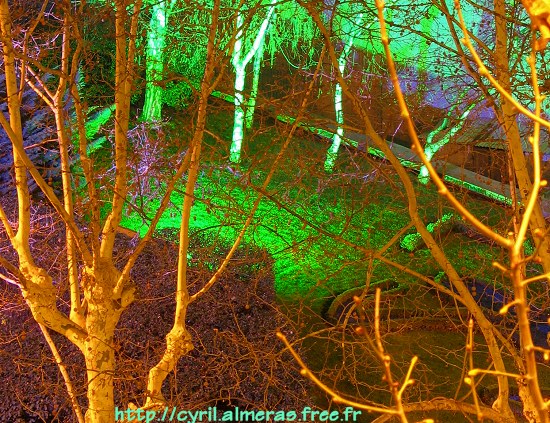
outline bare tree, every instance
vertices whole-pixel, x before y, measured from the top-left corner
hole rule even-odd
[[[184,172],[188,171],[187,196],[183,206],[180,242],[176,316],[173,330],[168,334],[166,352],[160,363],[152,369],[145,404],[157,403],[163,399],[160,390],[163,381],[182,355],[192,349],[190,336],[185,326],[185,313],[190,300],[187,290],[186,258],[189,241],[188,222],[200,157],[201,144],[205,128],[207,99],[219,80],[214,72],[218,31],[219,1],[213,4],[207,30],[208,57],[201,85],[200,105],[192,142],[169,182],[161,204],[148,231],[138,244],[121,271],[115,267],[113,251],[129,189],[130,170],[128,163],[130,112],[130,101],[136,74],[135,68],[136,40],[141,2],[115,1],[114,6],[116,44],[114,93],[115,113],[114,138],[114,182],[109,201],[109,213],[104,220],[100,218],[100,203],[106,198],[98,189],[96,175],[87,148],[85,108],[80,96],[76,82],[85,47],[80,19],[85,11],[84,2],[76,8],[69,2],[60,2],[51,13],[61,17],[61,27],[55,38],[60,38],[56,68],[44,66],[30,46],[33,31],[44,18],[48,1],[24,31],[14,28],[10,5],[4,0],[0,5],[0,21],[9,114],[8,120],[2,114],[0,122],[12,142],[18,206],[17,225],[10,222],[4,210],[0,207],[0,219],[18,258],[18,265],[1,257],[1,265],[17,278],[16,282],[34,317],[41,325],[49,342],[47,330],[51,329],[63,335],[81,351],[86,362],[88,405],[85,420],[89,422],[112,422],[114,418],[113,380],[115,371],[114,332],[121,315],[134,300],[134,287],[130,279],[130,270],[152,234],[176,184]],[[36,264],[30,246],[31,233],[30,196],[27,173],[28,171],[66,225],[67,267],[71,297],[70,313],[66,314],[58,307],[54,283],[48,271]],[[28,83],[50,108],[55,116],[59,144],[63,197],[59,199],[24,151],[20,112],[22,88]],[[91,236],[86,238],[74,209],[74,190],[71,167],[76,159],[71,153],[73,139],[77,139],[78,151],[89,202]],[[70,121],[66,111],[68,99],[75,104],[76,125]],[[82,420],[74,392],[68,389],[78,417]],[[54,89],[46,74],[52,75],[57,80]],[[67,128],[72,128],[76,136],[72,138]]]
[[[471,359],[464,382],[472,388],[472,404],[458,402],[452,399],[437,399],[411,404],[404,403],[403,394],[411,384],[417,357],[413,357],[405,377],[401,382],[396,382],[392,370],[393,361],[386,351],[381,339],[379,306],[380,292],[376,293],[375,330],[362,325],[356,329],[379,360],[391,397],[392,405],[363,402],[348,398],[332,389],[322,381],[295,355],[303,368],[303,373],[325,391],[335,402],[382,414],[376,421],[385,421],[394,416],[404,422],[408,421],[407,411],[444,409],[476,414],[479,419],[487,417],[498,421],[515,422],[509,402],[510,382],[515,381],[523,406],[523,415],[529,422],[548,422],[548,402],[543,398],[538,377],[539,368],[537,353],[548,357],[548,349],[534,344],[530,312],[534,298],[529,295],[528,287],[547,279],[548,275],[546,244],[548,240],[546,225],[537,199],[541,188],[547,184],[541,180],[540,129],[549,125],[541,116],[541,98],[538,82],[535,51],[531,52],[529,59],[532,92],[535,98],[533,112],[513,98],[508,56],[509,46],[506,28],[506,11],[504,2],[495,2],[493,8],[483,7],[484,13],[491,13],[495,27],[494,60],[495,77],[473,48],[473,39],[487,49],[468,29],[461,14],[453,15],[442,1],[440,5],[445,11],[454,37],[458,40],[463,37],[467,52],[457,43],[457,60],[461,60],[476,82],[488,77],[493,90],[499,93],[500,98],[490,98],[505,131],[513,170],[510,183],[515,216],[513,224],[504,234],[484,223],[460,202],[431,164],[417,133],[413,118],[407,104],[392,52],[388,26],[394,21],[386,22],[384,3],[376,1],[376,8],[381,27],[381,39],[399,109],[412,141],[412,150],[418,155],[441,196],[478,232],[502,247],[508,253],[507,260],[494,259],[494,266],[501,270],[507,279],[513,298],[500,309],[500,313],[506,315],[511,308],[515,309],[514,318],[519,329],[520,345],[518,349],[507,337],[505,328],[496,325],[489,312],[479,305],[468,288],[464,278],[450,260],[443,247],[428,230],[419,213],[418,192],[403,165],[389,146],[375,131],[367,109],[339,71],[337,80],[361,120],[363,132],[384,155],[395,171],[406,194],[410,222],[415,228],[437,263],[448,278],[455,300],[466,307],[471,317],[466,338],[466,350],[472,355],[474,326],[482,332],[490,356],[492,369],[475,368]],[[534,128],[530,140],[533,150],[533,174],[529,175],[515,116],[518,110],[532,119]],[[495,377],[498,383],[498,395],[490,410],[482,405],[475,390],[476,380],[480,375]],[[333,66],[338,70],[338,56],[329,30],[316,3],[304,2],[321,31]],[[368,251],[369,256],[411,275],[416,273],[413,269],[393,263],[385,256],[390,246],[400,235],[396,235],[381,251]],[[527,256],[523,248],[529,229],[537,247],[534,254]],[[450,293],[444,285],[417,273],[416,278],[423,280],[442,292]],[[355,300],[355,308],[359,310],[369,288],[370,278],[367,277],[363,295]],[[526,268],[527,263],[542,263],[536,274],[527,275]],[[392,4],[390,13],[394,17],[407,12]],[[513,370],[504,360],[503,351],[513,357]],[[486,86],[480,83],[480,89],[487,95],[491,96]],[[365,14],[372,11],[370,4],[364,3]],[[516,183],[521,196],[514,196]],[[463,35],[456,38],[457,26]],[[535,28],[541,22],[539,18],[533,22]],[[544,40],[545,32],[544,27],[541,31]],[[402,34],[407,28],[400,28]]]
[[[200,85],[196,91],[197,102],[188,139],[183,134],[177,155],[163,171],[162,186],[154,193],[159,202],[147,217],[147,229],[128,244],[132,249],[120,262],[117,234],[129,232],[120,226],[128,210],[145,214],[144,185],[141,165],[134,162],[134,156],[146,153],[132,150],[155,148],[149,136],[161,137],[159,126],[148,128],[154,135],[133,127],[131,97],[139,80],[136,65],[138,27],[142,2],[121,1],[91,9],[95,13],[115,20],[103,23],[114,27],[114,81],[104,81],[106,94],[114,99],[114,118],[110,136],[111,144],[105,169],[90,147],[98,125],[88,111],[86,94],[81,92],[79,85],[81,72],[86,74],[88,39],[84,31],[89,5],[60,2],[52,6],[45,1],[41,11],[29,21],[14,16],[14,9],[8,1],[0,3],[1,42],[3,47],[9,115],[2,114],[0,121],[11,142],[15,166],[15,184],[18,210],[14,219],[10,219],[4,208],[0,206],[0,219],[14,253],[0,256],[1,278],[17,287],[41,329],[63,376],[77,419],[88,422],[112,422],[115,417],[115,395],[117,355],[121,345],[115,333],[122,315],[135,300],[135,286],[131,273],[139,257],[152,237],[163,214],[171,205],[171,197],[176,191],[182,195],[181,224],[178,228],[177,281],[175,286],[173,323],[156,363],[140,375],[144,376],[140,401],[131,400],[129,411],[152,412],[168,403],[162,390],[169,375],[174,373],[179,360],[193,349],[198,341],[193,339],[187,323],[189,305],[207,295],[231,262],[261,202],[262,195],[258,196],[219,264],[201,275],[202,283],[190,292],[189,250],[191,241],[191,211],[198,198],[196,191],[201,170],[201,154],[210,107],[209,98],[222,79],[231,59],[223,47],[234,44],[237,30],[234,24],[235,14],[224,15],[221,1],[200,4],[201,20],[192,30],[206,42],[207,55]],[[21,120],[22,93],[28,86],[32,89],[54,116],[59,152],[62,186],[62,198],[50,187],[25,150]],[[67,265],[61,275],[41,266],[34,248],[31,208],[36,204],[28,187],[30,174],[66,228]],[[85,363],[87,401],[84,413],[58,343],[50,330],[59,333],[79,350]],[[261,186],[267,188],[296,129],[296,123]],[[56,290],[66,279],[69,283],[70,299],[68,308],[62,293]],[[46,62],[36,41],[43,38],[51,48]],[[254,348],[243,341],[234,340],[237,349]],[[271,369],[257,369],[258,373],[269,374],[268,381],[274,381]],[[280,362],[280,356],[273,354],[270,359],[276,364]],[[148,165],[163,161],[158,157],[153,157]],[[37,25],[48,21],[47,31]],[[269,397],[267,385],[263,396]],[[245,29],[246,23],[241,23],[239,29]]]

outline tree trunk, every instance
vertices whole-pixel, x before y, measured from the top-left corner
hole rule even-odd
[[[532,190],[532,182],[528,170],[516,118],[517,113],[514,107],[505,97],[501,95],[501,106],[503,117],[503,127],[508,143],[513,166],[522,201],[526,203],[529,195]],[[508,39],[506,25],[506,13],[504,0],[495,0],[495,21],[496,29],[495,60],[498,82],[506,91],[510,92],[511,86],[509,69],[508,44]],[[550,237],[533,237],[545,273],[550,273]],[[545,231],[546,225],[540,204],[536,204],[531,216],[530,227],[531,232],[538,230]],[[516,187],[511,186],[512,190]]]
[[[241,11],[237,11],[236,22],[237,29],[232,58],[232,63],[235,69],[235,98],[234,96],[235,112],[232,143],[230,149],[230,161],[236,163],[240,162],[240,154],[244,137],[245,114],[246,100],[245,102],[244,90],[246,75],[246,67],[262,46],[265,41],[269,24],[275,8],[276,0],[272,0],[266,16],[257,32],[252,45],[247,53],[243,52],[244,39],[245,35],[243,30],[244,18]]]
[[[342,104],[342,89],[341,85],[337,82],[335,87],[334,102],[335,114],[335,118],[337,126],[336,131],[333,136],[333,140],[331,145],[327,153],[324,168],[326,172],[332,172],[334,167],[338,152],[344,132],[343,127],[344,120]],[[344,54],[343,52],[340,59],[341,59]]]
[[[99,259],[93,268],[85,268],[82,280],[85,298],[88,304],[86,318],[87,337],[84,343],[83,351],[87,369],[88,385],[87,395],[89,407],[86,416],[86,423],[109,423],[114,421],[114,409],[113,384],[115,365],[114,347],[113,342],[115,329],[122,313],[132,301],[134,297],[124,295],[118,300],[113,297],[113,292],[121,273],[116,269],[111,260]]]
[[[148,122],[161,120],[162,114],[162,94],[163,90],[159,83],[163,77],[165,56],[164,52],[166,45],[166,38],[168,21],[172,8],[173,1],[169,0],[162,0],[152,6],[151,18],[147,34],[146,61],[146,86],[144,106],[141,119]]]
[[[150,408],[166,402],[162,393],[162,385],[167,376],[176,366],[180,358],[193,349],[192,338],[186,327],[186,314],[190,299],[187,284],[187,256],[189,244],[189,223],[194,196],[195,188],[199,173],[201,148],[206,126],[208,98],[215,86],[210,84],[214,73],[215,57],[214,48],[217,34],[220,5],[220,0],[215,0],[212,12],[212,21],[209,33],[205,72],[201,84],[199,106],[195,130],[190,148],[192,148],[188,178],[185,190],[186,195],[182,207],[182,214],[179,239],[178,262],[178,271],[176,295],[176,308],[174,316],[174,325],[166,337],[166,348],[159,362],[150,370],[147,385],[147,397],[145,406]]]
[[[233,133],[232,142],[230,150],[230,161],[234,163],[240,163],[240,156],[244,134],[244,120],[245,116],[244,93],[244,89],[246,73],[244,67],[238,66],[235,70],[235,92],[234,101],[235,109]]]
[[[262,60],[264,55],[265,39],[262,39],[259,47],[254,57],[253,70],[253,78],[251,92],[248,100],[246,109],[245,114],[245,129],[248,130],[252,128],[256,102],[258,92],[260,72],[261,72]]]
[[[115,367],[115,361],[113,343],[114,329],[118,320],[108,308],[95,304],[89,306],[88,313],[86,321],[89,335],[86,341],[84,354],[87,371],[88,385],[87,393],[88,401],[88,409],[85,416],[86,423],[112,423],[114,419],[113,379]]]
[[[333,137],[333,141],[331,146],[328,151],[324,166],[325,172],[332,172],[334,167],[338,152],[344,132],[343,126],[344,122],[342,90],[342,86],[337,79],[335,86],[334,102],[335,114],[335,118],[337,127],[336,132]],[[346,67],[348,56],[352,49],[357,30],[355,30],[349,34],[349,38],[342,51],[338,60],[338,71],[342,78]],[[363,18],[363,13],[359,13],[356,17],[355,22],[356,27],[358,28]]]

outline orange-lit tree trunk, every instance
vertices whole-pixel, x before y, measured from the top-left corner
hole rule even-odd
[[[194,200],[194,192],[199,173],[199,167],[202,143],[206,127],[208,99],[213,90],[214,69],[216,62],[216,55],[215,46],[217,37],[218,23],[220,8],[220,0],[216,0],[213,8],[208,39],[206,67],[201,83],[199,104],[194,133],[190,146],[191,151],[188,177],[185,189],[185,197],[183,201],[179,243],[176,300],[176,308],[173,326],[166,338],[166,348],[159,362],[150,370],[147,385],[147,396],[145,407],[152,407],[157,404],[164,404],[165,400],[161,391],[163,383],[169,373],[173,371],[180,358],[193,349],[191,336],[186,327],[186,319],[187,309],[190,302],[187,279],[187,260],[189,244],[189,225],[192,205]]]
[[[130,16],[125,1],[115,1],[117,42],[115,99],[117,116],[115,132],[115,152],[116,172],[112,208],[102,232],[101,243],[95,243],[91,252],[76,224],[73,212],[73,193],[71,183],[71,164],[69,156],[70,138],[68,133],[63,101],[70,79],[76,75],[78,48],[70,66],[70,43],[69,34],[73,33],[71,11],[60,6],[58,10],[64,13],[61,50],[61,68],[54,73],[59,77],[57,90],[52,94],[30,68],[20,67],[28,73],[21,72],[20,77],[28,75],[28,82],[51,108],[55,118],[60,149],[61,175],[63,186],[63,202],[58,199],[30,161],[23,148],[19,92],[23,84],[18,84],[15,66],[16,53],[11,39],[12,35],[10,9],[7,1],[0,1],[0,21],[9,111],[9,122],[2,116],[0,120],[12,143],[15,166],[18,204],[18,227],[15,233],[2,211],[2,221],[19,259],[19,286],[32,313],[37,322],[64,335],[83,352],[88,378],[88,407],[85,417],[87,423],[105,423],[114,421],[113,377],[115,367],[113,341],[114,330],[123,311],[131,303],[133,290],[129,284],[114,295],[114,289],[120,275],[113,264],[112,249],[126,194],[127,176],[126,162],[127,138],[137,19],[140,3],[135,3],[134,14]],[[71,295],[71,310],[68,316],[58,310],[56,302],[56,289],[48,272],[35,264],[29,247],[30,231],[30,198],[27,186],[27,171],[31,173],[37,184],[65,223],[67,230],[68,275]],[[76,251],[78,251],[83,265],[82,277],[78,281]],[[82,303],[81,291],[85,299]]]
[[[549,422],[548,407],[544,402],[538,382],[538,373],[529,319],[529,307],[526,288],[522,282],[525,278],[525,266],[522,248],[515,245],[510,250],[511,260],[510,267],[511,271],[510,278],[513,285],[519,323],[521,348],[521,354],[525,364],[525,379],[518,379],[518,387],[523,406],[523,414],[529,422]],[[531,196],[538,197],[539,184],[535,187],[529,174],[516,118],[517,113],[514,106],[505,96],[501,95],[501,103],[503,127],[508,143],[515,179],[511,181],[511,190],[517,182],[520,192],[522,204],[526,207]],[[496,77],[499,84],[508,92],[512,92],[510,77],[506,9],[504,0],[494,0],[496,38],[494,54],[496,67]],[[526,217],[537,248],[537,252],[545,273],[550,272],[550,237],[546,236],[542,237],[536,234],[545,233],[546,225],[540,204],[537,200],[531,205],[530,216]],[[517,221],[515,236],[518,236],[517,230],[521,226]],[[538,134],[535,135],[534,142],[538,142]],[[534,160],[539,160],[538,156],[534,155]],[[536,98],[538,108],[540,99]],[[540,173],[534,177],[540,179]],[[534,150],[539,147],[533,146]]]
[[[397,173],[405,191],[408,204],[408,212],[411,220],[435,260],[448,277],[451,283],[458,294],[458,298],[470,312],[476,321],[485,339],[488,350],[495,368],[501,374],[497,377],[499,388],[499,397],[495,405],[505,422],[514,422],[515,419],[508,403],[509,389],[508,378],[502,374],[507,372],[502,353],[496,338],[494,326],[477,303],[461,277],[426,227],[420,216],[418,208],[417,195],[411,180],[410,176],[394,154],[384,139],[377,134],[361,101],[350,89],[342,74],[338,72],[337,78],[342,87],[343,92],[352,104],[356,112],[362,119],[365,133],[383,153]],[[314,9],[309,8],[311,14],[324,37],[333,66],[337,67],[338,59],[332,43],[330,34],[318,13]],[[402,114],[411,131],[415,132],[413,124],[405,104],[402,101]],[[396,72],[392,72],[393,87],[397,92],[399,83]],[[374,257],[390,265],[396,265],[382,255],[375,254]],[[389,40],[382,38],[389,55]],[[408,268],[401,266],[399,270],[410,272]],[[420,144],[412,147],[416,149],[420,148]],[[460,205],[457,200],[453,204]]]
[[[522,145],[521,138],[516,118],[517,112],[506,97],[501,96],[502,122],[508,145],[516,181],[511,181],[512,185],[516,183],[519,188],[522,202],[526,202],[529,195],[532,191],[533,185],[528,169]],[[511,93],[511,86],[509,65],[506,11],[504,0],[494,0],[495,14],[495,27],[496,35],[494,57],[496,68],[496,77],[501,86],[507,91]],[[543,237],[533,236],[541,262],[546,273],[550,272],[550,237]],[[546,230],[546,225],[540,204],[537,204],[533,211],[530,221],[530,232]]]

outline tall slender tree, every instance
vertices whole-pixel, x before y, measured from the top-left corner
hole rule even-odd
[[[344,124],[344,117],[342,91],[340,83],[336,80],[334,91],[334,101],[336,128],[331,145],[327,153],[324,167],[326,172],[332,172],[333,170],[344,132],[343,126]],[[355,17],[353,22],[347,22],[349,25],[341,25],[342,34],[340,38],[343,46],[338,59],[338,72],[343,76],[348,62],[349,55],[353,48],[354,40],[361,31],[361,24],[363,20],[363,13],[354,13]]]
[[[245,11],[240,8],[237,9],[235,22],[236,28],[236,34],[232,57],[232,64],[235,71],[234,96],[234,101],[235,109],[232,140],[230,151],[230,161],[236,163],[240,162],[242,144],[244,139],[246,99],[245,95],[246,69],[247,66],[264,44],[270,22],[275,10],[277,0],[273,0],[264,7],[266,7],[265,16],[261,19],[259,27],[253,31],[250,26],[245,25]]]
[[[256,103],[259,87],[260,74],[264,55],[265,45],[265,38],[263,38],[254,56],[253,69],[253,74],[252,85],[245,112],[245,130],[249,130],[252,128]]]
[[[146,53],[145,57],[146,63],[146,84],[144,105],[141,117],[143,121],[156,121],[160,120],[162,116],[163,96],[163,90],[159,83],[164,77],[166,40],[169,26],[169,20],[177,0],[154,0],[150,6],[151,10],[151,16],[147,30],[146,49]]]
[[[26,47],[34,29],[44,18],[44,9],[38,16],[25,20],[26,30],[12,27],[12,9],[7,0],[0,2],[0,29],[9,116],[0,113],[0,123],[10,139],[14,161],[18,211],[16,226],[11,222],[0,204],[0,221],[18,258],[17,266],[0,255],[0,265],[18,278],[16,282],[34,318],[41,326],[55,355],[56,351],[47,331],[54,330],[62,335],[78,348],[84,359],[87,378],[87,409],[84,420],[88,423],[112,423],[115,419],[114,389],[115,367],[115,330],[122,314],[134,300],[134,287],[130,277],[130,272],[139,255],[151,237],[177,183],[189,168],[188,199],[192,199],[199,163],[201,142],[204,135],[208,97],[219,80],[215,75],[220,2],[216,1],[211,9],[207,31],[208,59],[201,85],[198,116],[191,146],[170,179],[149,228],[121,269],[115,266],[115,241],[130,190],[129,140],[130,116],[130,103],[135,74],[136,41],[142,1],[115,0],[113,5],[104,6],[108,12],[114,12],[115,44],[115,83],[113,89],[115,107],[113,159],[114,177],[113,188],[100,190],[92,161],[88,155],[86,125],[83,102],[74,83],[85,47],[81,24],[86,5],[83,1],[76,9],[69,2],[56,5],[50,15],[56,17],[53,22],[61,22],[61,44],[51,43],[60,67],[50,68],[40,62]],[[65,225],[67,233],[67,278],[70,283],[70,311],[66,313],[58,305],[57,288],[49,271],[37,264],[31,246],[31,197],[28,191],[28,171]],[[21,94],[25,81],[33,87],[54,113],[59,141],[63,188],[63,197],[59,200],[24,150],[21,117]],[[161,402],[160,388],[165,377],[180,357],[192,348],[190,337],[185,327],[185,312],[190,299],[187,293],[186,250],[189,243],[189,215],[192,201],[185,201],[183,206],[175,321],[173,330],[168,334],[166,352],[160,363],[152,369],[144,404]],[[89,218],[90,237],[86,238],[73,206],[74,193],[71,188],[72,164],[79,163],[83,173],[91,212]],[[53,92],[38,72],[54,75],[57,79],[57,87]],[[76,133],[79,154],[71,154],[68,128]],[[68,97],[74,102],[75,125],[65,115]],[[69,389],[77,417],[81,415],[73,390]],[[108,204],[106,217],[99,211],[100,202]],[[57,355],[61,368],[63,364]]]

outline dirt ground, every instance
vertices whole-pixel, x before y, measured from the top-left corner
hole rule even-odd
[[[295,364],[288,353],[281,353],[283,346],[275,334],[278,329],[292,339],[296,332],[292,324],[279,309],[275,296],[270,265],[260,251],[242,250],[218,283],[208,293],[189,308],[187,323],[193,337],[195,349],[183,359],[165,384],[164,393],[170,405],[188,409],[201,409],[215,405],[221,410],[237,406],[242,409],[295,410],[311,403],[307,393],[308,383],[301,377]],[[17,287],[3,282],[0,288],[0,422],[69,422],[74,420],[62,378],[38,326],[33,320]],[[141,255],[132,273],[133,280],[137,287],[138,299],[123,315],[118,328],[115,346],[117,353],[117,371],[115,377],[115,403],[125,410],[130,402],[141,405],[148,369],[157,362],[164,347],[164,337],[171,327],[173,317],[177,246],[169,241],[155,238]],[[40,264],[52,273],[61,298],[57,306],[62,310],[67,310],[67,288],[64,275],[63,226],[52,218],[47,207],[37,201],[33,206],[33,246]],[[212,263],[222,251],[202,238],[192,246],[193,256],[197,258],[189,271],[190,291],[194,292],[206,282],[211,272],[204,263]],[[75,384],[81,405],[85,407],[86,386],[83,360],[79,352],[61,336],[51,333]],[[117,263],[122,266],[136,240],[120,235],[116,247]],[[13,253],[7,246],[6,234],[0,233],[0,246],[2,253],[16,263]],[[2,203],[13,217],[14,200],[4,197]]]

